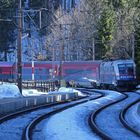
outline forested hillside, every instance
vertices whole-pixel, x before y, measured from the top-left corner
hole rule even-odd
[[[28,33],[28,42],[34,49],[34,44],[29,42],[34,38],[38,39],[38,46],[40,51],[34,52],[37,57],[34,57],[35,60],[60,60],[60,59],[69,61],[70,60],[77,60],[112,59],[117,59],[119,58],[124,59],[131,58],[135,60],[139,68],[140,66],[140,1],[138,0],[82,0],[73,0],[69,1],[65,0],[22,0],[23,20],[24,25],[22,31],[23,35]],[[1,0],[0,3],[0,58],[1,61],[7,60],[7,57],[15,52],[16,48],[17,33],[18,5],[18,0]]]

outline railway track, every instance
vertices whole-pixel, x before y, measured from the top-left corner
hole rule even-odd
[[[138,99],[127,106],[121,111],[119,116],[120,118],[121,123],[129,130],[136,134],[139,138],[140,136],[140,129],[139,131],[130,124],[129,123],[126,119],[125,117],[127,114],[127,112],[131,107],[140,102],[140,98]]]
[[[95,96],[95,94],[91,96],[78,100],[65,102],[61,103],[59,103],[44,105],[38,107],[27,109],[23,111],[19,111],[9,115],[5,116],[1,118],[0,119],[0,139],[13,139],[17,140],[22,139],[28,139],[32,138],[32,132],[35,125],[43,119],[47,117],[48,116],[52,115],[66,109],[76,105],[81,104],[85,102],[88,102],[89,100],[93,100],[101,97],[102,95],[97,93]]]
[[[43,119],[47,119],[46,118],[51,116],[52,115],[57,114],[55,113],[60,113],[60,112],[65,110],[76,105],[81,104],[85,102],[87,102],[87,100],[83,100],[85,101],[74,103],[76,104],[72,104],[65,106],[61,108],[57,108],[47,113],[40,116],[32,121],[27,127],[24,134],[23,140],[31,140],[32,138],[33,133],[34,129],[38,123],[40,123]]]
[[[97,133],[97,139],[109,139],[122,139],[122,138],[126,139],[127,138],[123,135],[128,135],[127,139],[128,138],[139,139],[139,131],[136,130],[129,122],[126,118],[128,110],[134,105],[138,103],[140,99],[138,94],[133,92],[134,93],[118,94],[116,97],[112,93],[106,93],[106,91],[102,90],[103,91],[88,89],[79,89],[82,91],[86,94],[87,94],[87,97],[78,100],[59,103],[53,103],[33,108],[27,109],[26,110],[17,112],[0,118],[0,139],[13,139],[17,140],[21,139],[26,140],[36,139],[37,135],[41,132],[43,125],[41,124],[45,123],[46,119],[56,115],[59,114],[64,111],[74,108],[78,105],[82,106],[83,104],[83,109],[87,108],[88,112],[86,115],[89,116],[89,120],[87,116],[86,118],[93,131],[93,134]],[[116,125],[116,129],[109,127],[114,124],[115,121]],[[85,121],[84,116],[82,116],[83,120],[79,121],[81,122]],[[117,133],[119,133],[120,137],[116,137]],[[114,118],[114,120],[108,119],[110,118]],[[112,121],[112,124],[107,123]],[[90,108],[89,105],[93,105]],[[84,126],[87,127],[89,126]]]
[[[94,132],[96,132],[101,138],[110,140],[113,139],[139,139],[140,137],[140,133],[133,127],[129,123],[126,119],[125,117],[127,113],[126,113],[129,108],[136,104],[140,101],[140,98],[138,94],[133,92],[134,93],[123,93],[124,95],[121,99],[114,102],[115,101],[113,101],[105,106],[100,107],[100,109],[96,111],[93,112],[90,116],[89,120],[89,124]],[[101,121],[102,123],[102,124],[100,123]]]
[[[123,95],[120,94],[113,97],[110,95],[104,92],[101,93],[103,94],[102,98],[99,98],[95,100],[89,100],[89,101],[85,103],[70,109],[68,109],[64,111],[61,113],[61,112],[52,116],[48,116],[48,119],[44,120],[44,123],[48,122],[47,123],[47,128],[43,128],[46,130],[45,135],[47,135],[45,138],[51,140],[58,139],[79,139],[81,140],[81,137],[77,134],[79,134],[83,135],[82,140],[88,139],[100,139],[95,133],[95,131],[93,134],[91,130],[89,127],[87,121],[88,123],[88,117],[90,113],[94,110],[95,111],[99,109],[100,107],[104,106],[110,102],[114,100],[118,100],[118,99],[122,98]],[[41,135],[42,127],[40,122],[40,126],[37,122],[37,125],[35,125],[33,132],[34,133],[32,137],[33,137],[33,139],[37,138],[38,134],[40,137],[37,139],[43,139],[44,137]],[[54,129],[53,131],[51,126],[57,126],[58,124],[59,122],[61,124],[61,128],[53,128]],[[76,118],[78,118],[78,120],[75,120],[75,117],[71,116],[69,112],[76,115]],[[86,90],[89,91],[91,93],[96,90]],[[71,130],[73,127],[77,129]],[[65,128],[62,130],[60,129],[63,128]],[[65,137],[64,135],[65,133],[66,135]],[[60,130],[63,132],[58,131]],[[56,119],[57,117],[58,119],[58,120]],[[71,124],[69,125],[68,125],[69,123]],[[77,123],[78,125],[78,126],[76,125]],[[50,131],[51,128],[51,133]],[[53,121],[53,125],[52,123]],[[73,133],[74,131],[74,135]],[[77,109],[78,108],[80,109]],[[69,115],[66,115],[67,114]],[[66,117],[63,117],[64,116]],[[72,122],[72,125],[71,123]],[[88,133],[90,134],[87,134]],[[91,134],[92,133],[92,136]],[[62,137],[63,135],[63,138]]]

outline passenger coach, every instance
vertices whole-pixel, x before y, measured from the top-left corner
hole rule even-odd
[[[91,87],[96,88],[99,80],[99,70],[100,62],[102,61],[77,61],[71,62],[67,61],[69,62],[63,62],[62,67],[62,76],[67,83],[67,84],[72,85],[79,87]]]

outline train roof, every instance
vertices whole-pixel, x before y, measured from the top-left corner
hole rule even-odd
[[[133,61],[133,59],[116,59],[114,60],[105,60],[107,61],[103,60],[102,62],[122,62],[125,61],[123,62],[129,61]]]
[[[124,60],[116,60],[113,62],[119,62],[117,63],[122,62],[120,63],[127,62],[135,62],[131,59],[128,59]]]
[[[117,63],[115,64],[120,63],[133,63],[135,62],[131,59],[127,59],[125,60],[117,60],[105,61],[101,62],[104,63]]]
[[[65,61],[61,62],[63,63],[66,64],[64,63],[75,64],[99,64],[103,61],[97,60],[93,61]]]

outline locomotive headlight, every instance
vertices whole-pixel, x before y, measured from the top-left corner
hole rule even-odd
[[[119,80],[120,78],[120,77],[119,73],[116,73],[116,79]]]
[[[117,83],[116,82],[112,82],[113,85],[116,86],[117,86]]]

